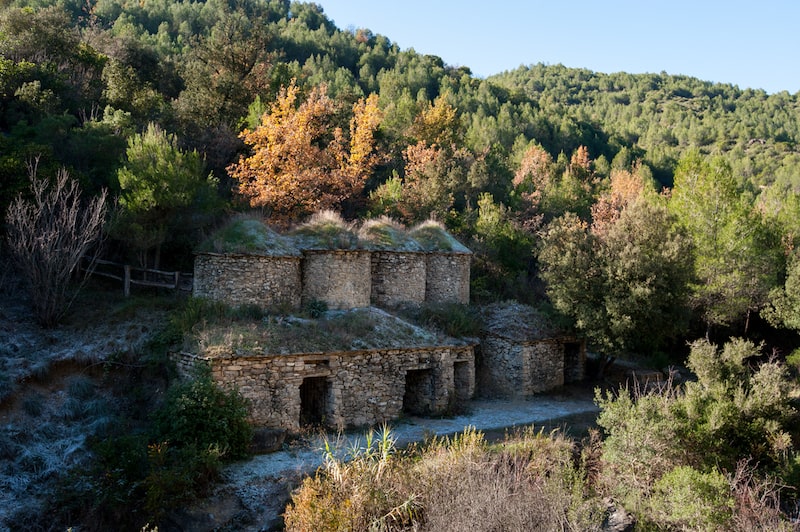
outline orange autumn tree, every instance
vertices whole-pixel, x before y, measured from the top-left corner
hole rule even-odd
[[[228,168],[230,175],[238,181],[237,192],[249,201],[251,206],[264,208],[273,219],[286,221],[324,209],[341,208],[342,204],[359,196],[369,175],[378,161],[375,145],[375,134],[381,119],[377,95],[374,94],[353,104],[349,135],[334,125],[337,111],[335,102],[329,98],[324,85],[313,88],[304,102],[298,103],[299,89],[293,80],[289,87],[282,88],[276,100],[262,117],[260,125],[253,130],[245,129],[240,136],[251,149],[251,153]]]

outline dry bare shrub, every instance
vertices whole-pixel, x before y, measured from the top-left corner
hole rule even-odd
[[[468,428],[464,433],[453,438],[435,441],[424,450],[412,477],[419,477],[417,492],[422,493],[420,501],[424,507],[423,530],[452,531],[473,530],[597,530],[602,519],[602,510],[597,500],[584,497],[582,473],[573,466],[574,443],[560,433],[546,434],[529,429],[508,437],[498,451],[489,447],[480,432]]]
[[[546,434],[529,429],[511,436],[498,448],[488,445],[481,432],[469,428],[454,437],[435,438],[420,447],[415,446],[395,455],[385,443],[391,436],[384,430],[380,437],[343,460],[328,452],[325,466],[313,477],[307,478],[295,493],[285,515],[287,530],[429,530],[459,532],[465,530],[583,530],[599,530],[604,508],[596,497],[585,497],[583,472],[575,466],[575,444],[560,433]]]
[[[53,327],[66,312],[71,301],[68,297],[69,281],[87,251],[100,241],[106,210],[106,192],[84,203],[77,181],[71,179],[66,169],[61,169],[52,183],[45,179],[38,179],[36,172],[37,161],[29,164],[29,173],[32,198],[26,201],[21,195],[9,206],[6,216],[9,249],[22,274],[26,278],[37,319],[42,326]]]
[[[789,522],[786,515],[781,510],[781,499],[780,494],[782,486],[772,477],[758,477],[756,468],[745,459],[738,463],[735,471],[728,478],[735,504],[731,525],[732,530],[747,532],[756,530],[783,531],[797,530],[797,526]]]

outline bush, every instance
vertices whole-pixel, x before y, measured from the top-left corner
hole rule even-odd
[[[246,457],[252,437],[252,429],[247,420],[248,411],[246,401],[234,390],[224,391],[214,383],[209,370],[199,372],[195,379],[175,384],[169,389],[165,402],[154,414],[156,442],[169,442],[170,446],[178,448],[191,447],[204,451],[214,448],[220,455],[233,459]]]
[[[350,453],[348,459],[337,458],[328,450],[325,466],[296,490],[285,515],[287,530],[421,530],[598,530],[602,515],[598,498],[585,498],[584,474],[572,463],[573,443],[559,435],[547,435],[529,430],[509,438],[498,449],[489,445],[481,433],[471,428],[451,438],[436,438],[421,447],[413,446],[404,452],[394,453],[392,435],[385,430],[376,438],[367,440],[367,445]]]
[[[680,529],[703,530],[725,530],[732,517],[732,512],[735,506],[728,481],[724,475],[715,469],[705,473],[697,470],[690,466],[678,466],[657,481],[650,502],[652,510],[650,517],[660,524],[665,523]]]

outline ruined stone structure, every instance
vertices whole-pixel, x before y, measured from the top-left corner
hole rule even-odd
[[[485,335],[481,338],[478,374],[478,387],[480,395],[521,398],[548,391],[568,383],[580,381],[584,378],[586,355],[584,342],[565,336],[547,325],[543,317],[531,308],[524,305],[506,305],[489,307],[485,317],[487,325]]]
[[[251,422],[258,426],[295,431],[306,425],[319,424],[336,428],[345,428],[371,425],[394,419],[404,413],[421,415],[442,414],[456,402],[471,398],[476,388],[473,345],[462,345],[282,355],[236,355],[205,357],[184,353],[176,355],[180,372],[188,373],[199,364],[209,365],[214,379],[223,386],[234,386],[251,403]]]
[[[371,292],[371,261],[370,252],[365,250],[304,250],[302,268],[302,299],[303,303],[315,300],[325,301],[331,309],[346,309],[370,306]]]
[[[429,252],[426,256],[426,278],[425,301],[435,303],[455,302],[468,305],[470,290],[470,272],[471,254],[462,252]]]
[[[419,252],[410,252],[380,250],[371,252],[371,300],[373,305],[385,307],[393,307],[403,303],[423,304],[426,300],[427,265],[426,260],[427,254]]]
[[[331,309],[347,309],[365,307],[371,305],[392,307],[405,303],[415,304],[451,302],[469,304],[469,293],[471,252],[437,225],[428,224],[422,234],[422,245],[400,229],[392,228],[389,243],[385,241],[365,240],[360,243],[354,234],[345,231],[328,241],[297,235],[294,239],[278,235],[256,220],[237,221],[245,229],[237,228],[235,223],[221,231],[232,232],[237,239],[246,231],[255,235],[255,242],[236,242],[236,247],[226,244],[223,237],[215,236],[209,239],[213,244],[197,253],[195,260],[194,294],[233,305],[254,304],[266,307],[278,304],[285,304],[298,309],[302,303],[318,300],[326,302]],[[325,248],[325,244],[342,248],[338,249]]]
[[[195,258],[193,295],[233,305],[252,304],[264,307],[276,305],[287,305],[293,308],[299,307],[301,300],[301,257],[299,253],[293,256],[274,256],[254,254],[234,254],[198,253]]]

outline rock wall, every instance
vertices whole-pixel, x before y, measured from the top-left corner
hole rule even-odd
[[[569,382],[582,380],[585,367],[585,351],[583,344],[562,338],[524,341],[513,340],[493,335],[481,339],[478,373],[478,390],[481,395],[520,398],[555,389]],[[565,346],[579,346],[572,358],[565,356]]]
[[[473,346],[444,346],[421,348],[372,350],[309,354],[234,356],[207,358],[185,353],[174,355],[181,373],[188,374],[199,364],[209,365],[215,381],[224,386],[237,388],[250,403],[250,417],[254,425],[296,431],[301,428],[301,418],[315,418],[330,427],[343,428],[371,425],[398,418],[405,410],[411,413],[444,413],[457,400],[466,400],[474,394],[475,371]]]
[[[426,290],[425,301],[433,303],[457,303],[468,304],[470,295],[470,271],[471,255],[466,253],[455,253],[433,252],[426,255]]]
[[[287,304],[294,309],[300,307],[301,281],[300,257],[290,257],[255,255],[200,253],[195,256],[193,292],[195,296],[224,302],[231,305],[253,304],[264,307]]]
[[[344,309],[366,307],[370,306],[371,286],[371,265],[370,252],[363,250],[304,250],[303,254],[302,277],[302,302],[317,300],[325,301],[331,309]]]
[[[372,284],[371,295],[372,304],[379,306],[392,307],[404,303],[422,304],[425,300],[426,290],[426,254],[415,252],[373,251],[371,257],[371,280]]]

